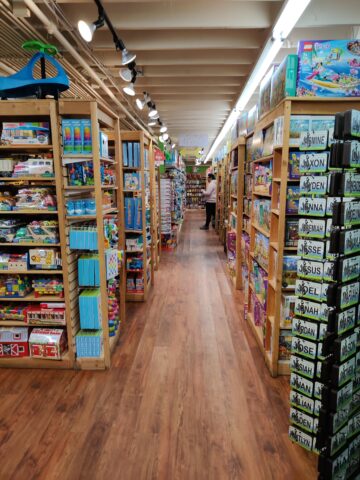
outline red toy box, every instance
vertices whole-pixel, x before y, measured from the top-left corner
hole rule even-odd
[[[66,348],[66,344],[65,331],[62,329],[40,328],[34,328],[31,333],[29,340],[30,356],[34,358],[44,358],[56,360],[60,360],[62,354]]]
[[[0,327],[0,357],[25,357],[29,355],[28,340],[28,328],[24,327]]]

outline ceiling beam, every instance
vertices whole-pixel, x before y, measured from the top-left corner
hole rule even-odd
[[[188,87],[238,87],[242,86],[244,82],[244,78],[241,76],[205,77],[198,77],[194,76],[188,77],[137,77],[136,86],[137,88],[172,87],[179,87],[183,88]],[[116,85],[123,86],[128,83],[124,81],[119,77],[118,77],[113,80],[115,80]]]
[[[249,74],[252,65],[239,65],[237,64],[221,65],[221,67],[215,66],[210,62],[209,64],[195,65],[188,66],[184,65],[173,65],[169,68],[163,65],[147,65],[143,67],[143,74],[145,78],[158,77],[164,78],[179,77],[188,77],[192,76],[201,77],[212,77],[235,76],[245,76]],[[110,72],[117,78],[119,75],[119,67],[115,68],[110,68]]]
[[[205,3],[186,0],[180,2],[162,3],[151,3],[143,2],[129,3],[122,8],[115,4],[106,4],[106,10],[115,28],[120,31],[125,30],[201,29],[218,28],[234,29],[245,28],[270,28],[281,6],[281,2],[264,1],[260,2],[247,1],[239,2],[210,0]],[[73,3],[61,5],[71,24],[76,25],[79,20],[92,21],[97,18],[97,9],[93,3],[89,3],[85,10],[80,4]]]
[[[189,30],[185,36],[182,30],[164,30],[153,31],[145,30],[121,31],[121,37],[129,50],[144,51],[164,50],[207,49],[211,49],[215,50],[222,49],[259,49],[265,41],[266,35],[266,31],[262,29],[217,29]],[[102,29],[97,31],[93,41],[92,46],[95,52],[113,48],[113,39],[108,29]]]
[[[139,66],[162,65],[170,66],[177,65],[189,66],[192,65],[217,65],[222,67],[224,65],[251,65],[255,61],[258,51],[245,49],[229,50],[224,49],[216,51],[216,56],[212,50],[181,50],[167,51],[137,52],[136,62]],[[109,51],[96,52],[97,58],[106,66],[116,67],[121,68],[121,55],[113,48]]]

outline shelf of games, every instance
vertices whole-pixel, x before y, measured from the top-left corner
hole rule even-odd
[[[124,297],[119,269],[119,244],[106,254],[114,253],[114,278],[108,295],[106,281],[95,288],[89,284],[89,292],[96,300],[91,317],[94,323],[89,325],[90,318],[81,315],[82,302],[87,300],[87,277],[81,287],[78,277],[78,264],[92,258],[98,278],[105,278],[105,241],[101,234],[97,253],[81,255],[73,250],[70,239],[75,208],[79,218],[89,220],[83,230],[84,235],[92,222],[103,223],[103,207],[98,204],[108,191],[107,178],[115,178],[115,174],[105,173],[105,180],[100,181],[100,154],[91,154],[99,151],[98,126],[105,119],[110,118],[110,114],[98,111],[96,102],[57,102],[50,100],[20,100],[0,102],[1,132],[0,185],[1,189],[0,212],[1,251],[0,256],[0,291],[2,299],[0,305],[0,366],[50,368],[107,368],[110,364],[110,351],[115,345],[119,332],[119,322],[124,320]],[[65,134],[63,147],[59,127],[59,110],[66,104],[62,127]],[[110,126],[118,128],[118,118],[112,117]],[[72,144],[72,163],[66,149],[66,141],[69,149]],[[104,158],[103,165],[114,164],[115,160]],[[117,212],[117,205],[110,205],[108,211]],[[83,151],[86,136],[87,152]]]
[[[153,161],[153,148],[152,139],[145,133],[141,131],[126,131],[121,133],[121,142],[122,162],[120,168],[124,186],[123,194],[125,237],[126,292],[126,301],[145,301],[154,281],[154,256],[153,231],[155,192],[155,175]]]
[[[229,182],[230,182],[229,167],[229,155],[225,155],[223,159],[218,163],[217,168],[217,191],[216,193],[217,197],[216,210],[215,229],[219,236],[220,241],[225,245],[227,237],[227,227],[229,207],[230,203],[229,194],[230,187]]]
[[[242,272],[242,266],[243,260],[241,247],[243,224],[243,197],[242,193],[244,188],[244,170],[245,148],[245,142],[244,138],[239,138],[232,147],[230,154],[229,176],[230,180],[229,183],[230,187],[229,216],[227,230],[227,260],[230,276],[236,289],[243,289]]]
[[[196,209],[205,208],[205,200],[203,195],[202,190],[206,190],[206,178],[205,174],[197,173],[186,173],[186,208],[191,209]]]
[[[247,318],[270,371],[273,376],[290,373],[291,332],[292,320],[295,315],[295,285],[297,269],[297,254],[299,239],[299,207],[301,170],[298,162],[312,162],[314,157],[313,152],[322,149],[327,152],[332,141],[335,112],[351,108],[359,102],[354,99],[328,99],[314,98],[286,98],[279,105],[256,122],[254,130],[246,136],[246,153],[243,201],[243,232],[240,244],[243,257],[248,259],[247,265],[243,266],[242,273],[245,290]],[[330,198],[326,214],[331,215],[332,204]],[[320,139],[327,144],[319,145]]]

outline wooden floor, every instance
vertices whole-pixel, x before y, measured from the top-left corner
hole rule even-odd
[[[156,273],[156,285],[147,303],[128,307],[129,319],[114,356],[112,370],[105,372],[28,371],[0,370],[0,479],[42,479],[201,480],[250,479],[303,480],[316,478],[316,458],[290,443],[287,436],[288,391],[287,378],[271,379],[246,324],[242,320],[241,294],[234,292],[227,279],[223,252],[213,231],[198,230],[202,214],[190,211],[183,227],[181,242],[176,252],[163,254],[160,271]]]

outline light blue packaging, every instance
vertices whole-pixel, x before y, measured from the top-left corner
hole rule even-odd
[[[66,154],[73,153],[74,149],[74,132],[73,128],[72,121],[71,119],[62,119],[62,132],[63,150],[64,154]]]
[[[81,137],[82,147],[81,152],[84,154],[88,154],[92,153],[92,137],[91,124],[91,120],[89,119],[82,119],[81,122]]]

